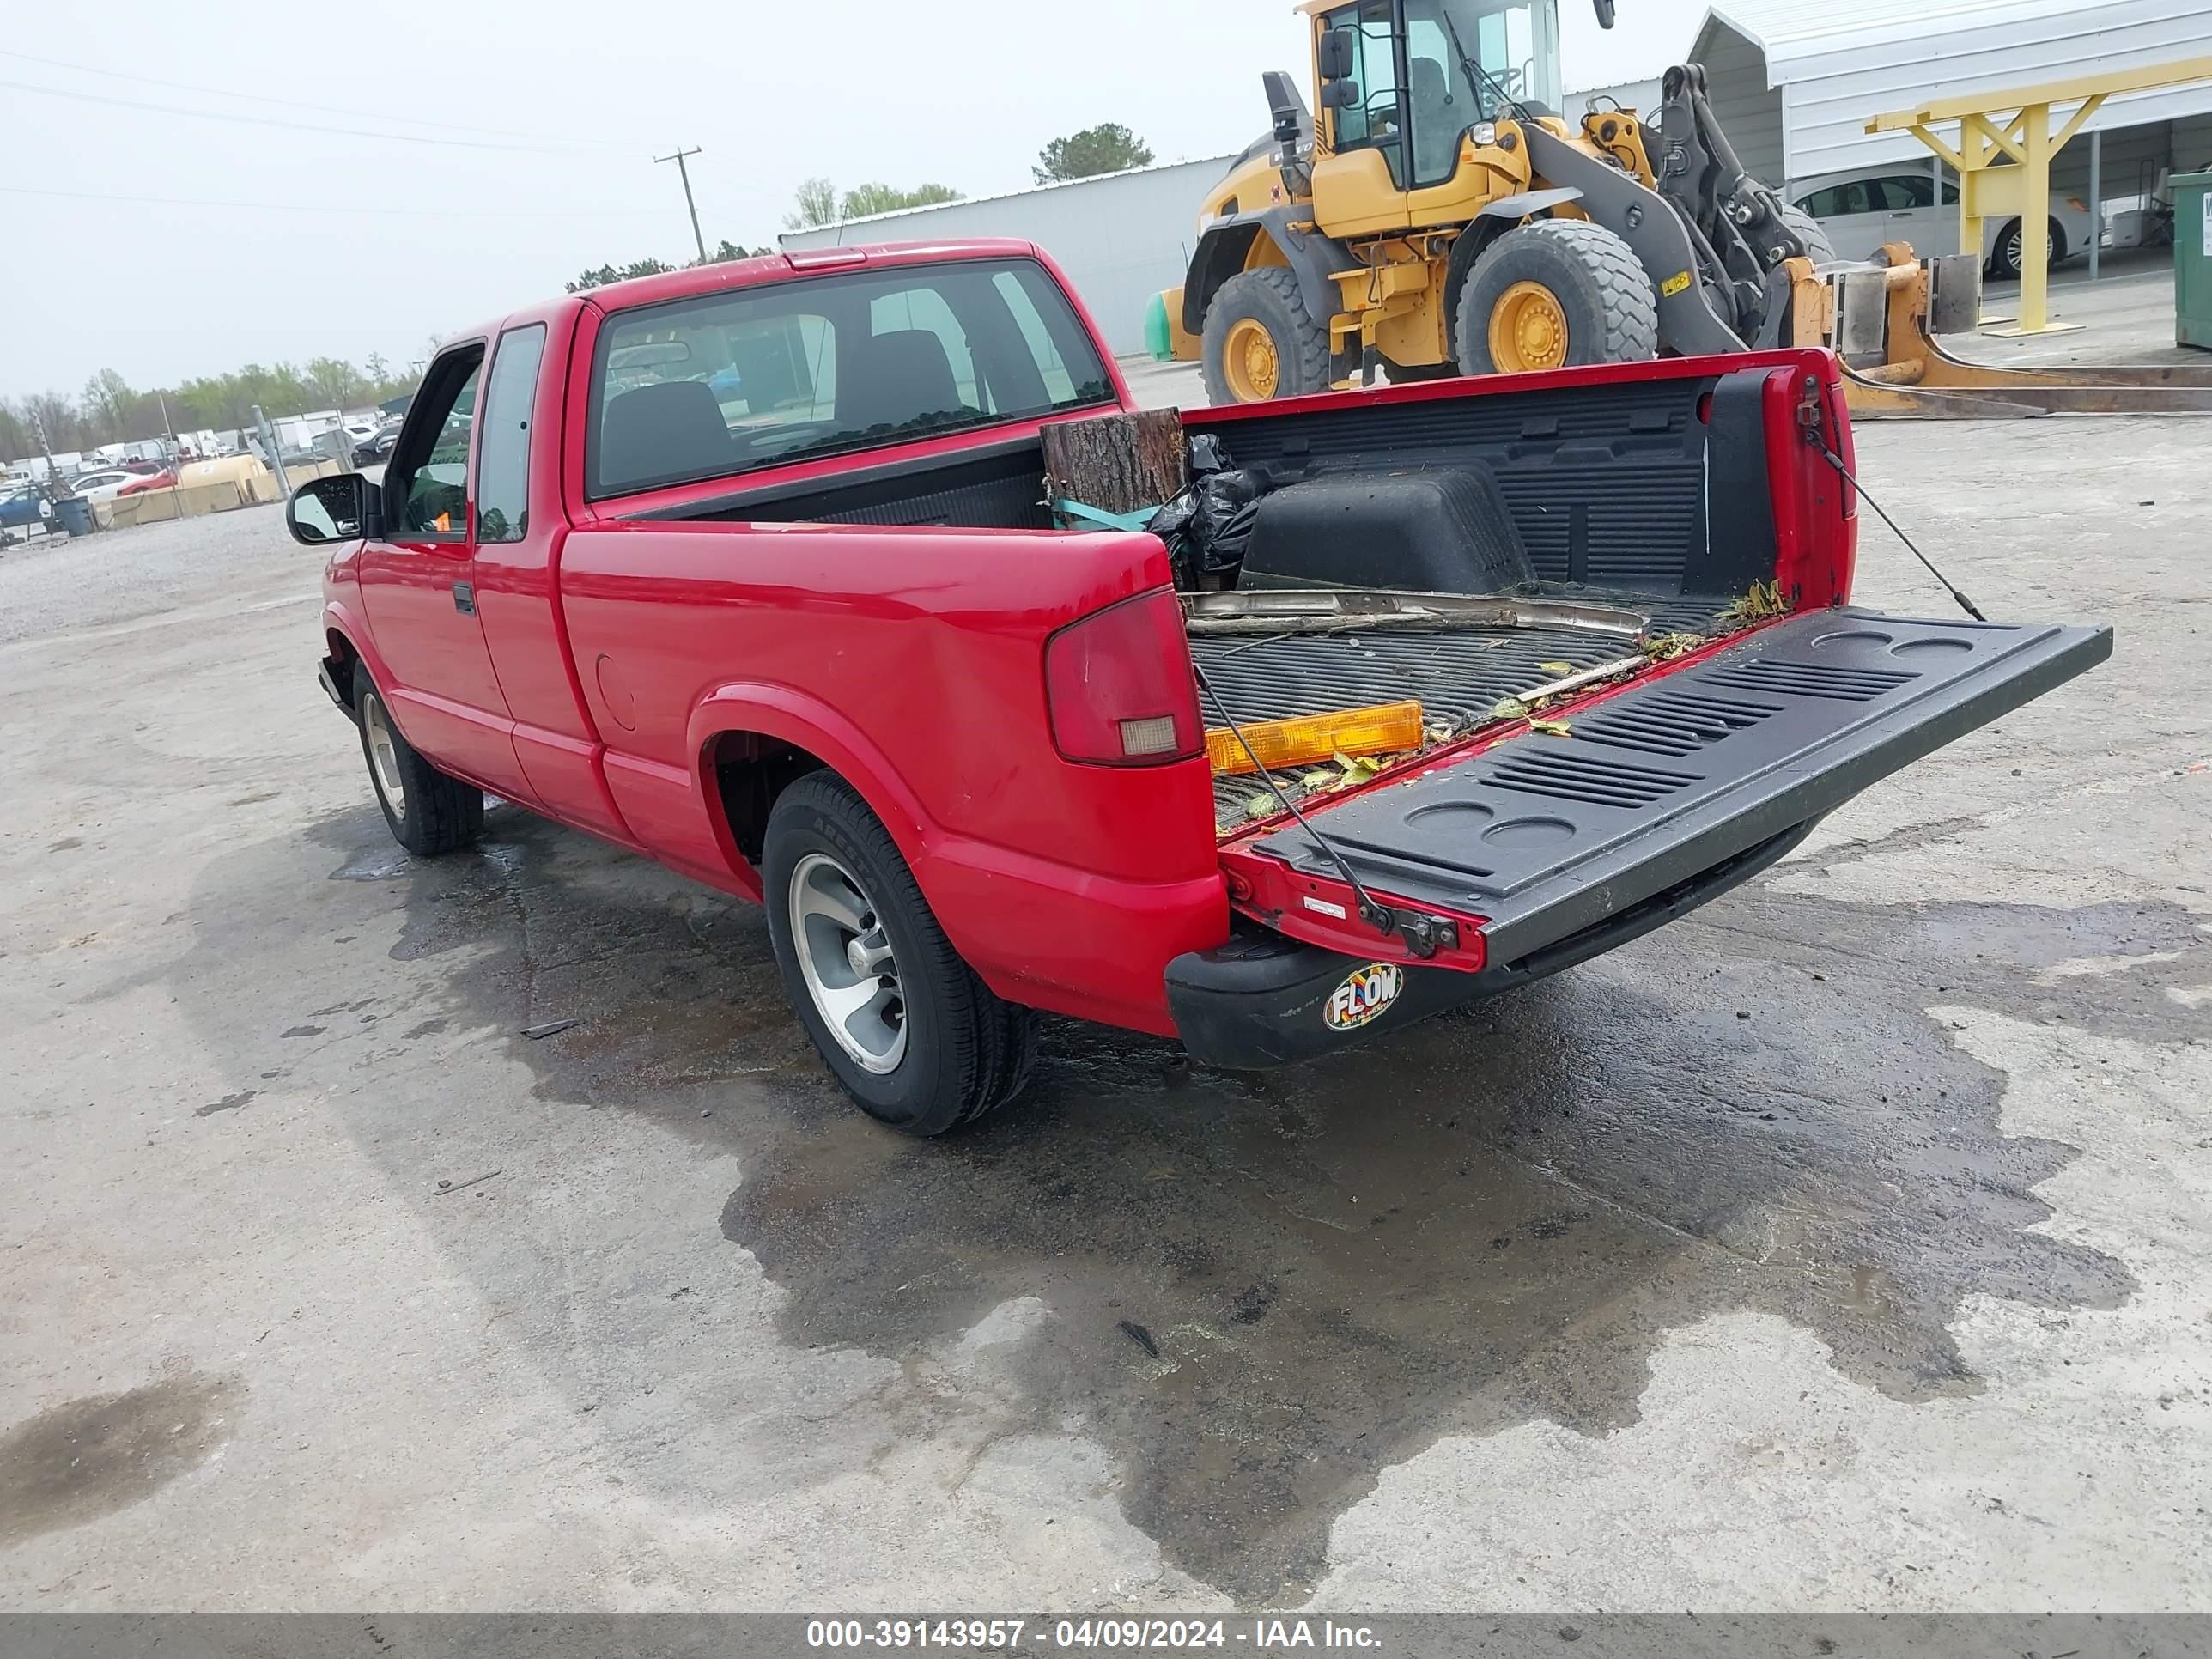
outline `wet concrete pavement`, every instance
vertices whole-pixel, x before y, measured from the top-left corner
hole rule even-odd
[[[419,865],[395,849],[361,786],[349,730],[312,686],[313,568],[266,514],[230,523],[203,586],[155,615],[99,614],[0,648],[8,759],[0,801],[7,1306],[0,1309],[0,1607],[2204,1607],[2212,1419],[2212,784],[2196,428],[2161,421],[2014,431],[2006,483],[1947,487],[1981,432],[1867,431],[1861,453],[1992,615],[2118,621],[2112,665],[1854,804],[1791,862],[1687,921],[1558,979],[1328,1064],[1249,1078],[1194,1070],[1170,1044],[1055,1022],[1029,1093],[969,1134],[921,1146],[876,1130],[831,1088],[784,1007],[758,913],[509,807],[474,853]],[[1933,609],[1924,578],[1869,529],[1864,598]]]

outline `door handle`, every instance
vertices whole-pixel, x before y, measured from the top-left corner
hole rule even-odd
[[[465,616],[473,616],[477,613],[472,584],[465,582],[455,582],[452,591],[456,611]]]

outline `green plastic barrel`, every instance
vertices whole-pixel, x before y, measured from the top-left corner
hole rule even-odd
[[[1172,337],[1164,295],[1156,292],[1148,303],[1145,324],[1146,345],[1149,354],[1157,361],[1164,362],[1172,360]]]
[[[2175,337],[2178,344],[2212,349],[2212,171],[2174,175],[2170,180],[2174,202]]]

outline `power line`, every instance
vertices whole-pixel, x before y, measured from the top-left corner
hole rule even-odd
[[[81,191],[0,185],[0,193],[71,200],[90,200],[176,207],[246,210],[258,211],[332,214],[421,218],[421,208],[384,208],[357,206],[349,203],[327,205],[203,198],[184,198],[86,191]],[[659,213],[636,210],[580,210],[571,208],[556,210],[505,212],[470,210],[470,220],[532,219],[575,220],[586,213],[596,218],[660,218]]]
[[[495,137],[529,140],[531,135],[507,130],[488,128],[381,112],[334,107],[325,103],[290,100],[134,74],[1,48],[0,56],[70,71],[230,100],[312,111],[320,114],[356,118]],[[597,145],[590,147],[627,152],[627,146]]]
[[[121,99],[2,79],[0,87],[37,94],[118,107],[216,121],[410,143],[440,148],[458,148],[498,151],[562,154],[592,153],[574,148],[530,143],[499,143],[459,138],[442,138],[332,126]]]

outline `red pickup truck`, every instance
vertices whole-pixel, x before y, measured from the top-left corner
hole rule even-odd
[[[1069,507],[1046,495],[1043,428],[1128,409],[1128,388],[1049,258],[1022,242],[968,242],[797,252],[626,282],[526,309],[457,337],[431,362],[380,484],[350,474],[308,483],[287,508],[294,535],[328,549],[321,684],[357,724],[374,793],[398,840],[420,855],[459,849],[478,836],[490,793],[764,905],[789,998],[827,1064],[863,1109],[908,1133],[937,1134],[1012,1096],[1031,1065],[1038,1009],[1179,1038],[1199,1061],[1243,1067],[1304,1060],[1583,961],[1721,893],[1784,855],[1823,814],[1879,778],[2101,660],[2109,629],[1894,617],[1849,607],[1856,521],[1845,411],[1832,359],[1788,350],[1454,380],[1182,414],[1182,440],[1247,481],[1235,557],[1200,580],[1148,530],[1064,527]],[[1245,743],[1269,723],[1417,702],[1419,734],[1385,758],[1255,770]]]

